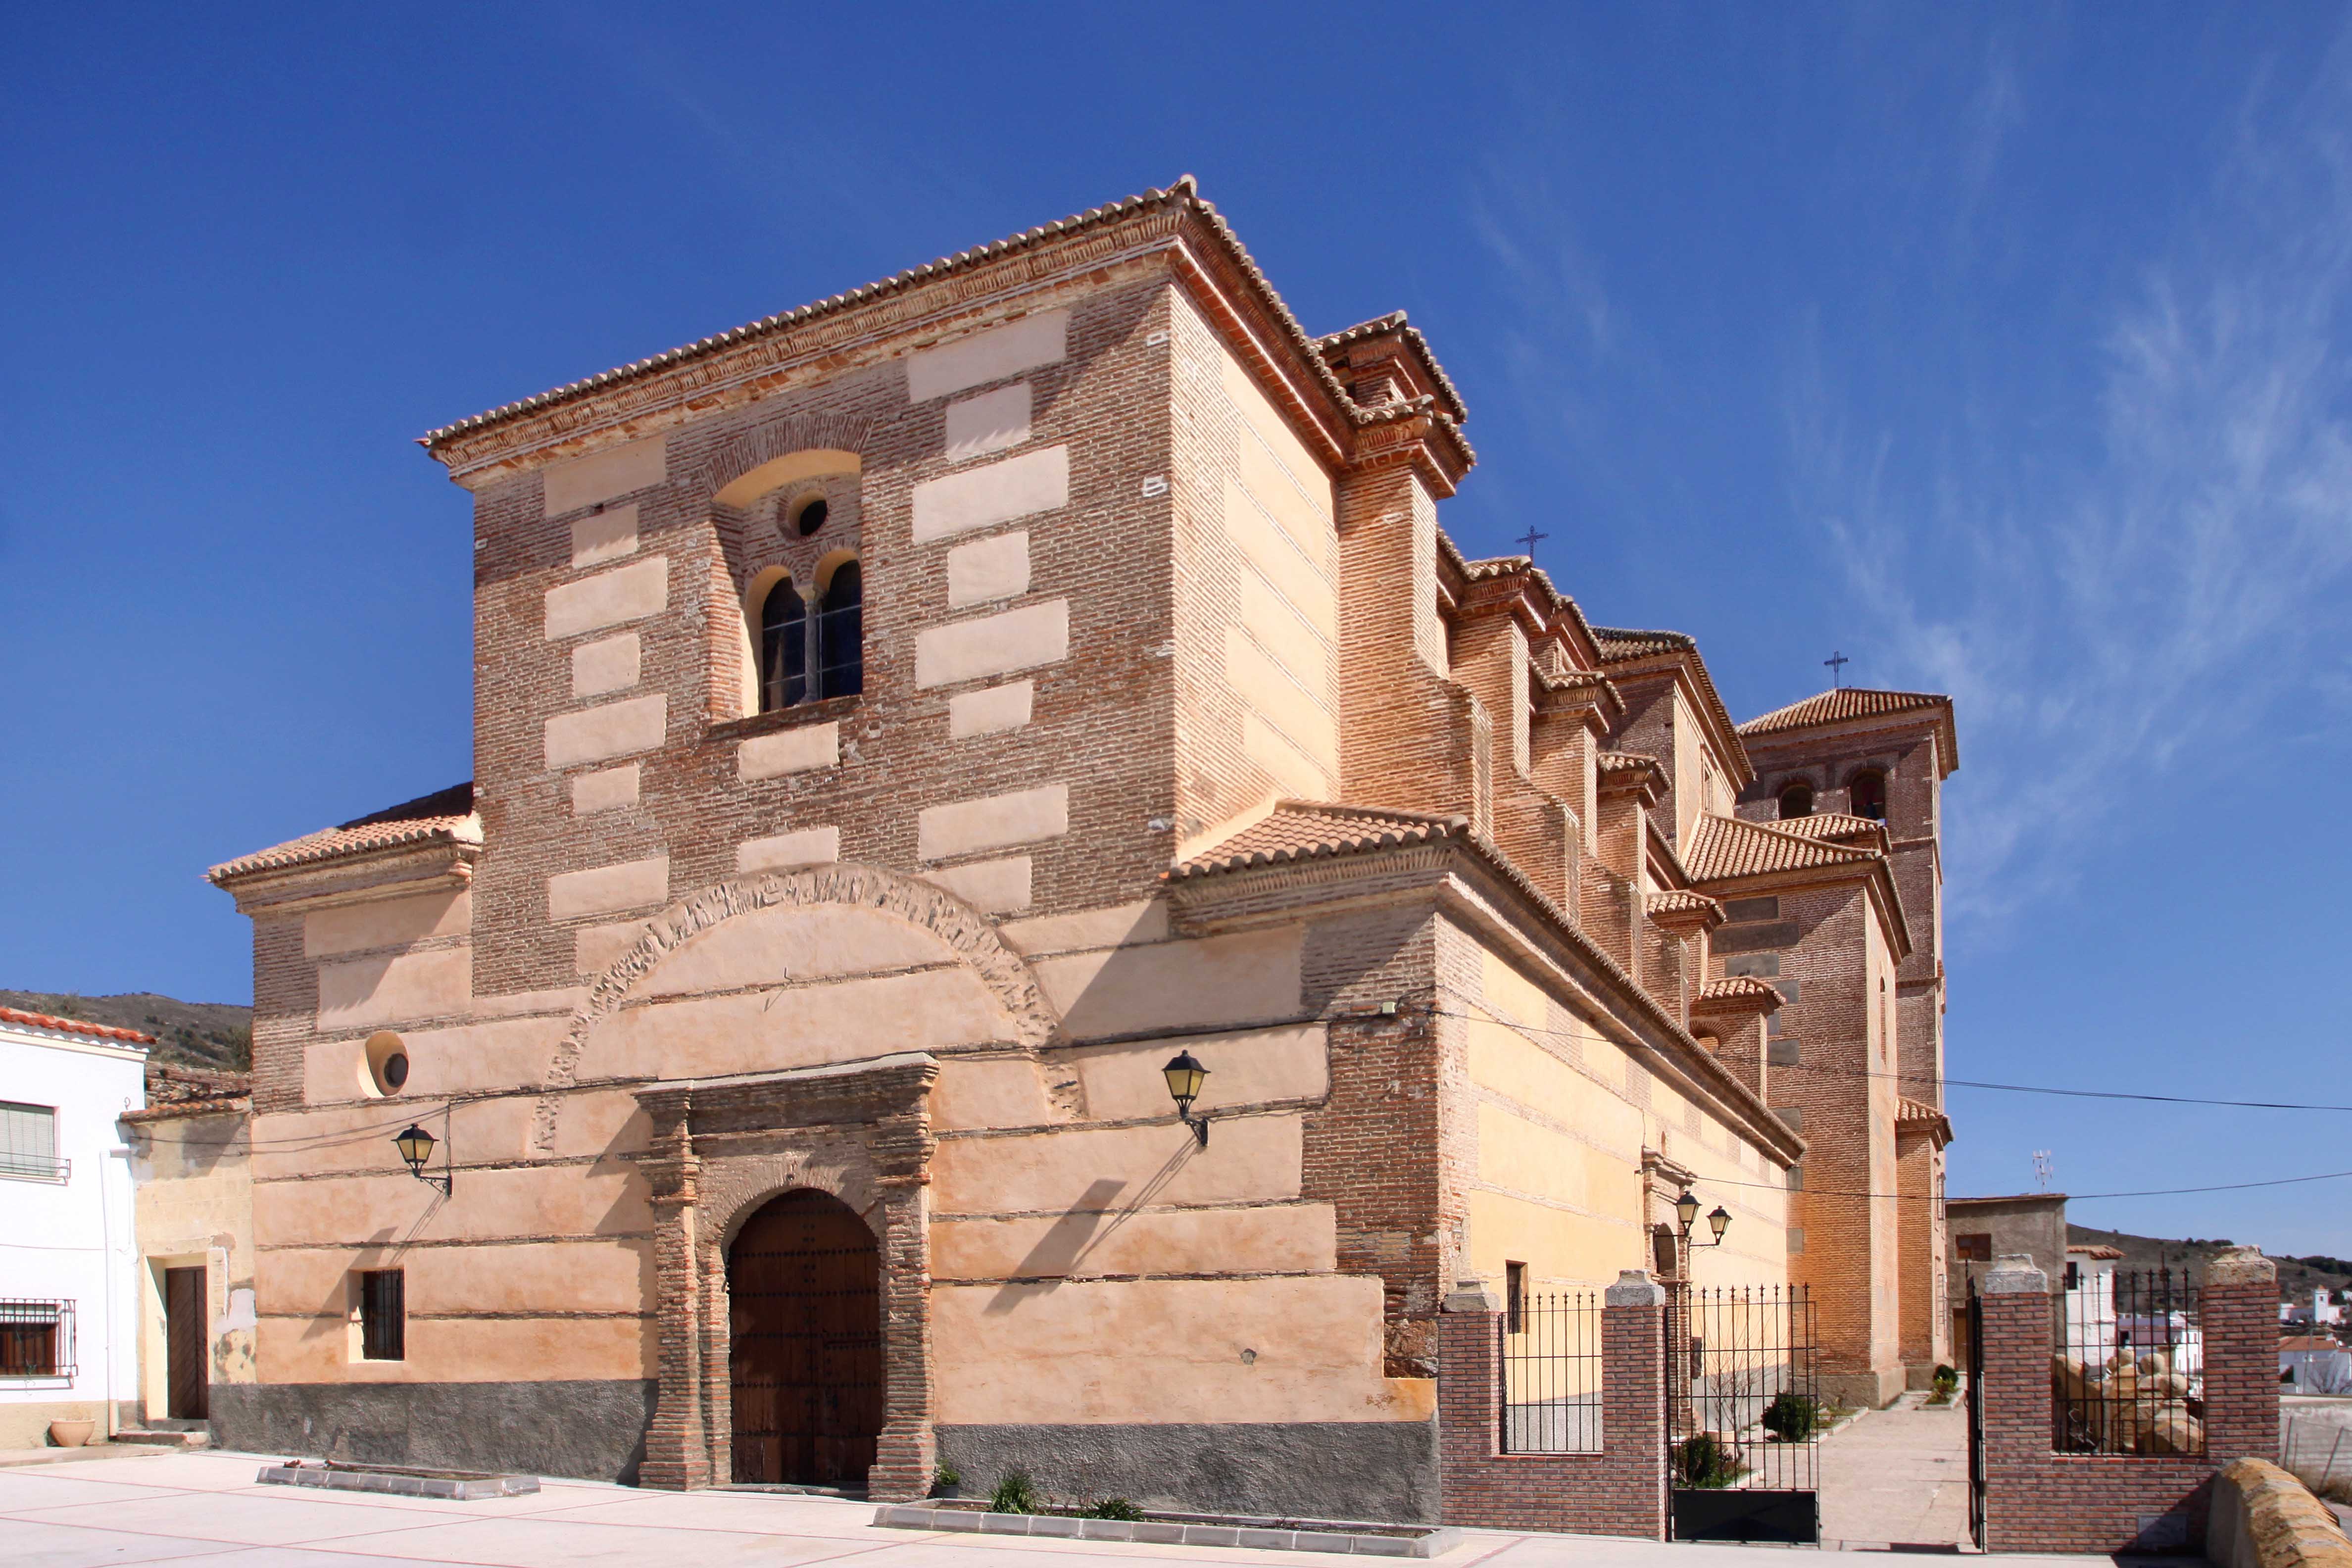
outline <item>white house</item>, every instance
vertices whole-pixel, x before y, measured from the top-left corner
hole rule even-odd
[[[2280,1361],[2283,1384],[2291,1384],[2293,1392],[2308,1394],[2352,1394],[2352,1349],[2321,1335],[2283,1336],[2280,1344]]]
[[[2137,1277],[2126,1298],[2118,1301],[2116,1268],[2125,1254],[2111,1246],[2077,1244],[2069,1246],[2063,1284],[2067,1352],[2095,1370],[2109,1365],[2119,1350],[2128,1347],[2135,1360],[2157,1353],[2167,1356],[2171,1369],[2196,1384],[2202,1373],[2201,1325],[2185,1310],[2172,1305],[2160,1291],[2144,1289]]]
[[[151,1036],[0,1006],[0,1449],[42,1446],[53,1422],[90,1421],[94,1440],[132,1423],[138,1394],[138,1263],[131,1173],[117,1118],[144,1106],[143,1071]]]
[[[2330,1300],[2329,1292],[2324,1289],[2314,1289],[2310,1303],[2282,1302],[2279,1309],[2281,1323],[2323,1327],[2336,1324],[2345,1318],[2345,1308]]]

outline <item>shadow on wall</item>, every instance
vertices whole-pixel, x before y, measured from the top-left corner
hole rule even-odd
[[[1122,1206],[1110,1206],[1126,1184],[1117,1179],[1097,1178],[1020,1262],[1016,1278],[999,1288],[985,1310],[986,1315],[1002,1315],[1014,1310],[1024,1300],[1050,1289],[1074,1273],[1087,1254],[1106,1241],[1136,1214],[1150,1205],[1183,1168],[1199,1148],[1189,1130],[1177,1129],[1181,1143],[1166,1163]]]

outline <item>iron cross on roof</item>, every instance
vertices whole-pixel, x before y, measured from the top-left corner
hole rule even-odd
[[[1824,665],[1832,669],[1833,688],[1843,689],[1842,671],[1843,666],[1852,661],[1837,650],[1833,650],[1832,658],[1823,661]]]
[[[1537,543],[1549,538],[1549,533],[1538,531],[1531,526],[1527,533],[1519,537],[1518,541],[1524,547],[1523,552],[1532,560]]]

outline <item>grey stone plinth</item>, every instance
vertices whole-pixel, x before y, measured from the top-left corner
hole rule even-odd
[[[537,1478],[523,1476],[452,1477],[303,1466],[264,1466],[257,1476],[257,1483],[284,1485],[457,1500],[476,1500],[538,1492],[541,1489]]]
[[[1664,1306],[1666,1297],[1664,1289],[1646,1271],[1639,1269],[1622,1269],[1619,1280],[1604,1291],[1604,1305],[1608,1307],[1648,1307]]]
[[[2015,1294],[2048,1294],[2047,1275],[2033,1264],[2031,1255],[2004,1255],[1996,1259],[1994,1267],[1981,1278],[1979,1287],[1980,1292],[1989,1295]]]

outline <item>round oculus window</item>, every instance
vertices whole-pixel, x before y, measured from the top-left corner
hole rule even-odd
[[[797,532],[803,537],[812,536],[824,526],[829,515],[828,502],[823,498],[819,497],[803,503],[795,515],[794,521]]]
[[[380,1074],[387,1089],[396,1091],[404,1087],[409,1071],[409,1062],[404,1053],[394,1052],[384,1059]]]

